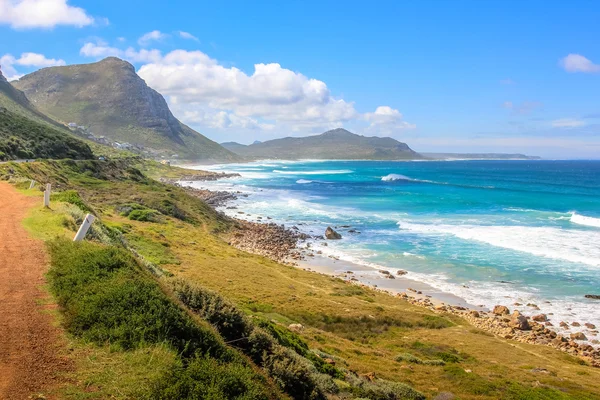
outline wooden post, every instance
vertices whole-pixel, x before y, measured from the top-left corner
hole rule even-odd
[[[50,201],[51,185],[49,182],[46,186],[46,189],[44,193],[44,205],[45,207],[49,207],[50,205]]]
[[[35,185],[36,181],[35,183],[35,180],[32,179],[30,183],[29,189],[33,189]]]
[[[87,214],[79,229],[74,238],[73,241],[82,241],[87,233],[92,223],[94,222],[95,218],[92,214]]]

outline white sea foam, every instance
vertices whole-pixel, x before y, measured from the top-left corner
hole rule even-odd
[[[314,182],[311,180],[300,179],[295,182],[298,184],[308,184]]]
[[[274,173],[282,174],[287,175],[327,175],[344,174],[348,174],[353,173],[353,170],[343,169],[341,170],[325,170],[303,171],[291,171],[273,170]]]
[[[391,181],[404,180],[410,181],[414,180],[404,175],[398,174],[390,174],[381,178],[382,181]]]
[[[480,242],[494,246],[527,253],[537,256],[574,262],[596,267],[600,265],[600,249],[597,245],[600,241],[600,232],[561,229],[549,227],[505,226],[461,225],[415,223],[404,221],[398,221],[400,229],[423,234],[440,235],[451,235],[461,239]]]
[[[595,218],[587,216],[580,215],[575,213],[574,212],[570,218],[571,222],[579,225],[583,225],[587,226],[596,227],[600,228],[600,218]]]

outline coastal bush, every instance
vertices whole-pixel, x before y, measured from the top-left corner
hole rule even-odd
[[[61,192],[54,192],[51,197],[51,200],[55,201],[64,202],[75,205],[76,206],[83,211],[90,213],[94,213],[92,209],[81,197],[77,191],[73,190],[66,190]]]
[[[270,387],[265,378],[253,371],[244,358],[235,351],[227,347],[213,329],[194,320],[165,294],[157,282],[148,276],[137,264],[134,258],[123,249],[86,242],[74,242],[58,239],[49,243],[51,266],[48,275],[50,286],[64,315],[64,325],[71,334],[84,340],[99,345],[110,344],[115,351],[132,350],[154,344],[166,343],[187,361],[158,383],[149,399],[197,399],[202,398],[225,399],[233,398],[246,399],[280,397]]]
[[[155,383],[148,400],[197,399],[226,400],[267,400],[273,397],[266,388],[264,378],[254,373],[249,369],[237,364],[229,364],[205,357],[196,357],[190,361],[186,367],[180,367],[171,371]]]
[[[132,349],[143,343],[156,343],[167,342],[180,351],[192,354],[198,349],[206,354],[232,359],[233,355],[221,344],[215,334],[206,328],[199,328],[173,303],[163,293],[157,283],[143,275],[132,257],[123,250],[113,247],[106,247],[87,242],[76,243],[64,240],[56,240],[49,245],[53,265],[48,274],[51,287],[64,313],[65,326],[74,335],[98,344],[109,343],[123,349]]]
[[[468,354],[462,353],[451,347],[446,345],[440,344],[435,344],[423,343],[419,341],[416,341],[411,344],[411,348],[428,357],[434,357],[438,358],[442,360],[446,363],[458,363],[466,359],[473,359]]]
[[[359,398],[367,398],[371,400],[425,400],[426,398],[423,394],[404,384],[400,383],[383,380],[369,381],[354,376],[354,383],[351,390],[354,395]]]
[[[139,221],[144,222],[156,222],[157,212],[153,210],[147,209],[143,209],[141,210],[133,210],[128,214],[128,218],[131,220]]]
[[[177,298],[198,316],[212,324],[226,340],[249,356],[255,363],[263,367],[278,385],[283,390],[295,399],[325,399],[324,393],[337,389],[330,376],[321,374],[313,364],[295,351],[297,350],[308,354],[308,346],[299,337],[290,335],[290,331],[263,321],[259,323],[262,327],[256,325],[244,314],[229,302],[213,292],[187,282],[181,279],[169,280],[169,286]]]

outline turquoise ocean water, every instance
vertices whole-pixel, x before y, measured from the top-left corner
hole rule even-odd
[[[340,229],[345,238],[323,249],[330,255],[364,265],[408,270],[410,278],[423,281],[439,289],[459,295],[472,304],[491,306],[495,304],[536,303],[557,326],[560,321],[600,324],[600,301],[585,299],[584,294],[600,294],[600,161],[467,161],[433,162],[313,161],[294,162],[264,161],[254,163],[211,166],[211,170],[241,173],[242,177],[212,182],[200,182],[192,185],[218,190],[237,190],[250,194],[235,201],[240,210],[225,210],[233,214],[242,209],[253,216],[270,216],[277,222],[296,226],[308,233],[322,235],[326,226],[349,225],[361,234],[346,233],[347,229]],[[531,315],[533,311],[524,306],[518,308]]]

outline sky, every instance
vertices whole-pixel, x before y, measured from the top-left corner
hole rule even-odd
[[[596,1],[415,1],[243,1],[63,0],[0,0],[0,66],[10,80],[44,67],[97,61],[110,55],[129,60],[147,84],[164,95],[176,117],[216,142],[233,141],[248,143],[287,136],[306,136],[339,127],[367,136],[391,136],[422,152],[516,152],[552,158],[600,158],[600,4]]]

